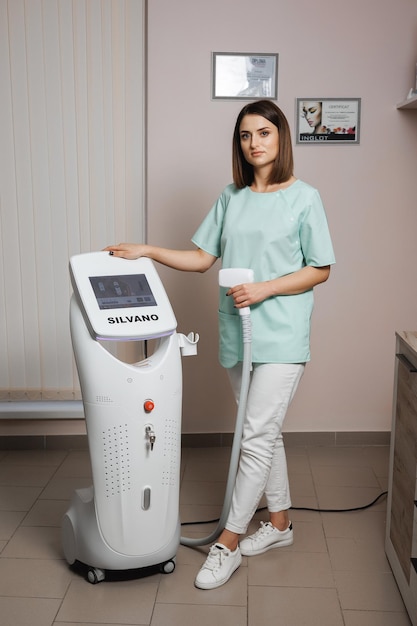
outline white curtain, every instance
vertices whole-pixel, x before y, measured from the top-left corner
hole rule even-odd
[[[145,18],[146,0],[0,0],[0,400],[69,400],[79,398],[78,381],[73,360],[68,317],[71,289],[68,270],[68,259],[73,254],[101,249],[110,243],[125,240],[144,241]]]

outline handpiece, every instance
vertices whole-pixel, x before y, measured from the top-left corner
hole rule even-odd
[[[246,283],[250,283],[254,282],[254,273],[252,269],[242,268],[224,268],[219,271],[219,286],[227,288],[233,287],[240,284]],[[239,314],[242,316],[250,314],[250,307],[244,307],[239,310]]]

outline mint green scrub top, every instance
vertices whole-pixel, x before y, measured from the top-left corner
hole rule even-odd
[[[307,265],[318,267],[334,264],[335,259],[324,208],[318,191],[301,180],[297,180],[286,189],[268,193],[255,193],[248,187],[239,190],[233,184],[226,187],[192,238],[193,244],[214,256],[221,257],[223,268],[253,268],[255,282],[266,281],[295,272]],[[252,329],[252,362],[257,363],[303,363],[310,360],[310,325],[313,306],[313,289],[298,295],[283,295],[271,297],[251,307]],[[228,369],[243,359],[240,315],[234,306],[233,298],[226,296],[227,289],[220,287],[219,310],[219,358],[222,365]]]

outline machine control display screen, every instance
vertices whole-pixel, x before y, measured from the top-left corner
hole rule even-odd
[[[99,276],[89,277],[100,310],[124,308],[157,306],[157,303],[151,290],[145,274],[134,274],[128,275]]]

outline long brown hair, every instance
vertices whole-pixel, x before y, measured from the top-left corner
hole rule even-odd
[[[253,166],[246,161],[243,155],[241,147],[240,126],[243,118],[247,115],[259,115],[265,118],[277,127],[279,135],[279,151],[270,177],[269,184],[283,183],[289,180],[293,174],[294,164],[290,130],[288,122],[285,116],[279,107],[269,100],[259,100],[246,104],[240,112],[236,121],[233,137],[232,159],[233,179],[236,187],[240,189],[253,183],[254,177]]]

